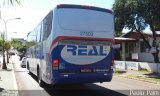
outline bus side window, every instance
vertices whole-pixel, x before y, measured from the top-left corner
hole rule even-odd
[[[26,45],[30,47],[35,45],[36,43],[36,30],[34,30],[28,34],[28,39],[27,37],[28,43],[28,45]]]
[[[52,21],[53,15],[52,10],[43,21],[43,27],[42,25],[43,29],[43,36],[42,40],[43,40],[47,39],[51,32],[52,26]]]
[[[41,42],[41,24],[39,24],[36,31],[37,31],[37,43],[40,42]]]

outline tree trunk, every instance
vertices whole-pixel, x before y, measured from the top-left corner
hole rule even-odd
[[[9,54],[8,49],[6,50],[7,54],[7,65],[9,62]]]
[[[156,47],[156,53],[152,53],[152,54],[154,58],[154,62],[157,63],[159,62],[159,54],[158,56],[159,52],[158,48],[157,50],[158,46],[156,46],[156,41],[155,43],[156,38],[154,37],[156,37],[155,32],[153,36],[154,36],[153,40],[154,38],[152,47]],[[151,49],[151,45],[149,43],[145,38],[141,32],[137,30],[135,31],[138,31],[144,41],[147,45],[149,49]]]
[[[152,23],[151,21],[150,23],[150,27],[153,34],[153,43],[152,47],[155,47],[156,48],[156,52],[154,53],[153,54],[154,58],[154,62],[157,63],[159,63],[159,58],[158,53],[159,55],[159,51],[158,48],[157,50],[158,46],[156,43],[156,32]]]
[[[3,49],[2,47],[3,55],[3,65],[2,69],[8,70],[7,69],[7,67],[5,59],[5,55],[4,44],[4,40],[3,43],[3,47],[2,45]]]
[[[154,62],[157,63],[159,63],[159,58],[158,53],[160,52],[155,52],[157,53],[153,53],[154,58]]]
[[[144,36],[141,32],[137,30],[146,44],[149,49],[151,49],[151,45],[149,43],[145,38]]]

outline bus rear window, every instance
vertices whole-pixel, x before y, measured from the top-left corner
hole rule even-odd
[[[62,8],[58,9],[58,21],[61,28],[70,30],[85,31],[83,30],[88,31],[109,31],[109,33],[112,29],[113,31],[113,25],[114,21],[113,19],[113,15],[109,13],[95,10],[75,8]]]

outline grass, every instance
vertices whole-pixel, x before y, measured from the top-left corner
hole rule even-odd
[[[148,82],[158,84],[160,84],[160,77],[158,78],[154,77],[156,78],[147,77],[137,76],[132,74],[128,74],[130,75],[123,76],[131,79],[134,79]]]
[[[138,75],[132,74],[122,74],[118,72],[120,71],[116,71],[116,73],[115,71],[113,75],[116,76],[126,78],[138,80],[152,83],[156,84],[160,84],[160,77],[150,77]],[[146,72],[146,71],[145,70],[145,72]]]
[[[123,71],[118,69],[114,69],[114,74],[112,75],[120,75],[126,73],[126,71]]]
[[[138,71],[143,72],[150,72],[145,68],[140,68],[140,70]]]
[[[114,70],[115,75],[116,74],[121,72],[118,70]]]

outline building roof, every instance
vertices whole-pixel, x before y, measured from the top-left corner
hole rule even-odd
[[[122,42],[129,42],[138,41],[136,39],[132,38],[119,37],[115,37],[114,40],[115,40],[115,44],[120,44]]]
[[[131,38],[119,37],[117,37],[113,38],[117,40],[121,40],[124,41],[122,40],[127,41],[127,40],[130,41],[135,40],[137,39]]]
[[[138,32],[129,32],[125,34],[121,37],[132,38],[138,40],[142,38],[140,33]],[[142,33],[145,38],[152,37],[152,35],[150,34]]]
[[[142,38],[140,33],[138,32],[129,32],[125,34],[123,34],[123,35],[119,37],[115,37],[114,40],[115,38],[115,43],[117,44],[121,42],[134,42]],[[152,35],[150,34],[142,33],[145,38],[152,37]]]

